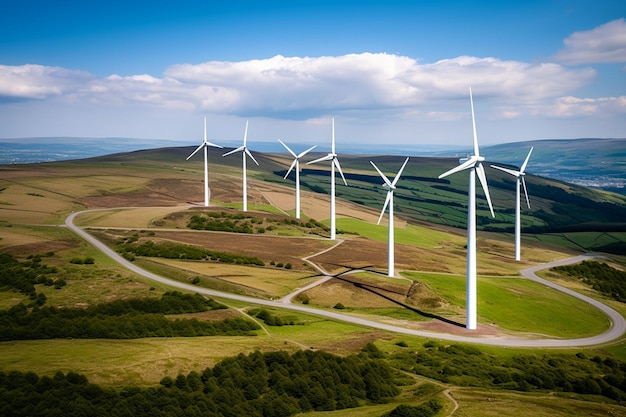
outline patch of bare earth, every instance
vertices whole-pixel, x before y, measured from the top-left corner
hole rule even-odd
[[[388,252],[387,243],[357,237],[348,239],[332,250],[309,259],[331,273],[339,273],[352,268],[373,268],[386,272],[388,265]],[[396,245],[395,258],[395,269],[400,270],[404,269],[409,270],[445,272],[451,272],[444,259],[450,255],[443,254],[439,255],[429,251],[410,246]]]
[[[184,203],[197,196],[197,200],[203,199],[204,192],[202,183],[196,181],[181,179],[173,179],[163,178],[161,179],[153,179],[146,185],[144,190],[118,194],[94,196],[87,197],[80,199],[80,203],[90,208],[143,207],[170,206]]]
[[[215,232],[183,232],[157,231],[150,239],[164,239],[203,247],[211,250],[227,252],[257,257],[268,263],[272,261],[288,262],[292,264],[295,269],[302,269],[303,262],[301,258],[320,251],[329,247],[326,241],[314,238],[287,238],[265,235],[236,234]]]

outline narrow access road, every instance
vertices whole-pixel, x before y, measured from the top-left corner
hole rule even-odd
[[[535,271],[560,264],[574,263],[587,258],[583,257],[572,258],[554,263],[536,266],[523,271],[524,276],[569,294],[573,293],[578,298],[591,303],[607,313],[612,321],[611,328],[606,332],[593,337],[573,339],[531,339],[525,338],[459,335],[416,330],[373,321],[332,311],[324,310],[296,304],[286,304],[282,302],[255,298],[208,289],[172,280],[145,270],[130,262],[79,227],[74,224],[75,216],[90,210],[69,214],[64,225],[115,261],[137,274],[169,286],[195,292],[213,297],[235,300],[253,304],[289,309],[334,320],[395,333],[456,342],[509,347],[546,347],[559,348],[592,346],[606,343],[621,337],[626,330],[626,322],[622,316],[611,308],[588,297],[544,280],[535,275]]]

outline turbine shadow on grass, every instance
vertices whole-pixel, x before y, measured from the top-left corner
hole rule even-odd
[[[387,276],[380,272],[372,270],[367,270],[363,268],[357,268],[339,265],[349,269],[348,270],[331,276],[334,278],[347,283],[351,284],[357,288],[367,291],[419,315],[428,318],[440,321],[445,323],[463,328],[466,328],[465,324],[454,321],[438,315],[426,312],[394,299],[380,291],[390,292],[400,294],[385,288],[354,281],[342,276],[359,270],[376,273]]]

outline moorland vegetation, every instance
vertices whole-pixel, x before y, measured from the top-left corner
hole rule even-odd
[[[461,281],[465,255],[458,229],[465,227],[465,179],[432,180],[455,161],[423,159],[407,169],[397,192],[398,228],[420,224],[420,233],[430,233],[431,242],[407,233],[401,252],[410,254],[412,273],[403,275],[404,286],[377,275],[386,261],[384,233],[370,233],[384,197],[376,174],[368,175],[370,157],[341,159],[351,187],[339,187],[340,215],[345,217],[344,244],[334,247],[318,240],[328,232],[324,225],[308,218],[296,224],[286,223],[292,204],[292,191],[276,173],[285,173],[281,155],[258,155],[264,170],[250,170],[252,211],[239,220],[226,207],[238,207],[236,163],[224,158],[213,177],[212,200],[225,209],[169,209],[182,219],[182,224],[150,207],[158,205],[174,207],[201,194],[200,167],[179,169],[188,148],[118,155],[90,160],[7,169],[0,182],[2,209],[0,288],[0,330],[8,337],[0,364],[0,415],[242,415],[285,416],[348,409],[353,416],[443,416],[454,410],[454,401],[444,393],[453,391],[462,415],[487,415],[488,397],[506,398],[499,415],[525,415],[531,406],[552,416],[581,415],[626,415],[626,372],[624,342],[584,349],[500,349],[396,335],[273,308],[176,292],[165,286],[132,275],[57,226],[71,211],[95,207],[146,207],[127,216],[118,210],[85,216],[82,225],[97,236],[110,236],[109,245],[144,266],[150,258],[173,260],[153,268],[185,282],[189,275],[240,283],[247,288],[260,286],[262,273],[286,294],[315,280],[301,259],[325,251],[312,259],[337,272],[337,278],[297,298],[317,306],[341,304],[347,314],[377,316],[379,320],[438,326],[436,317],[454,317],[462,308],[462,298],[448,281]],[[524,252],[528,260],[516,266],[506,254],[512,217],[511,181],[488,172],[497,219],[490,220],[485,206],[479,207],[482,274],[501,278],[483,305],[496,331],[503,316],[511,314],[499,300],[514,300],[540,312],[549,289],[504,283],[527,265],[563,257],[591,248],[614,248],[606,252],[618,254],[626,236],[623,230],[625,203],[620,197],[528,175],[533,210],[524,210],[523,225],[525,231]],[[45,371],[34,373],[47,358],[18,356],[33,347],[39,352],[55,351],[54,342],[71,337],[84,350],[83,361],[103,361],[99,348],[104,341],[120,341],[123,352],[135,341],[160,340],[159,348],[108,362],[111,369],[84,374],[46,362]],[[603,300],[625,313],[619,277],[623,257],[607,255],[617,273],[595,264],[580,269],[550,271],[552,275]],[[415,304],[431,313],[428,320],[395,302],[378,306],[379,299],[405,297],[404,287],[414,289],[420,286]],[[303,170],[303,188],[327,193],[327,170]],[[320,216],[320,195],[304,193],[303,211]],[[552,328],[567,326],[567,321],[596,323],[575,308]],[[166,364],[138,384],[126,382],[155,362]],[[258,239],[246,246],[239,230],[247,222]],[[272,259],[293,263],[296,272],[274,267]],[[227,241],[212,232],[232,222]],[[379,167],[398,162],[392,157],[375,160]],[[341,272],[369,270],[342,281]],[[188,274],[179,262],[203,266]],[[520,338],[528,332],[509,320]],[[484,399],[484,405],[473,405],[470,396]],[[276,287],[267,287],[268,296],[279,296]],[[532,330],[542,332],[541,323],[535,319]],[[272,201],[272,215],[261,212]],[[170,352],[174,345],[181,347],[177,357]],[[228,246],[228,250],[216,250],[210,246]],[[185,233],[158,229],[167,226]],[[188,342],[201,338],[200,347]]]

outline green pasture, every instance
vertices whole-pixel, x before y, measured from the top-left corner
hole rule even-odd
[[[569,417],[594,417],[609,416],[622,417],[626,416],[626,408],[607,400],[589,401],[588,397],[569,393],[561,394],[535,392],[527,393],[503,390],[499,391],[467,388],[453,388],[452,393],[454,399],[458,401],[459,407],[453,416],[462,417],[509,417],[532,416]]]
[[[202,277],[217,279],[237,285],[243,288],[252,288],[278,298],[282,297],[301,287],[305,286],[319,278],[319,276],[312,276],[311,273],[287,270],[268,266],[267,268],[239,265],[223,264],[214,262],[198,261],[186,261],[163,259],[152,259],[152,262],[160,263],[194,274],[198,274]],[[200,286],[204,282],[201,277]]]
[[[199,372],[225,358],[256,351],[292,351],[304,349],[321,349],[339,354],[351,353],[362,348],[371,338],[369,331],[355,326],[323,320],[298,314],[296,318],[303,324],[292,326],[270,327],[264,326],[267,331],[259,330],[256,336],[225,336],[174,338],[151,338],[124,340],[86,339],[67,340],[62,339],[0,342],[0,369],[4,371],[18,370],[23,372],[36,370],[37,374],[53,376],[59,370],[66,373],[72,371],[83,374],[93,383],[117,386],[156,386],[164,376],[174,377],[180,373],[186,374],[193,370]]]
[[[416,246],[424,248],[433,248],[440,247],[442,242],[452,242],[460,245],[464,244],[465,239],[460,236],[417,225],[405,223],[403,227],[394,227],[395,243],[400,244]],[[388,228],[387,221],[388,217],[386,216],[379,226],[375,224],[352,218],[347,218],[341,217],[337,218],[337,227],[342,231],[357,234],[364,237],[378,241],[387,242],[388,238]]]
[[[479,277],[477,284],[478,303],[477,308],[479,322],[494,323],[504,330],[556,337],[571,338],[586,337],[602,333],[609,328],[609,320],[603,313],[590,305],[565,294],[528,280],[517,278],[495,278]],[[464,309],[466,290],[465,276],[406,272],[404,275],[427,285],[441,297],[453,305]]]

